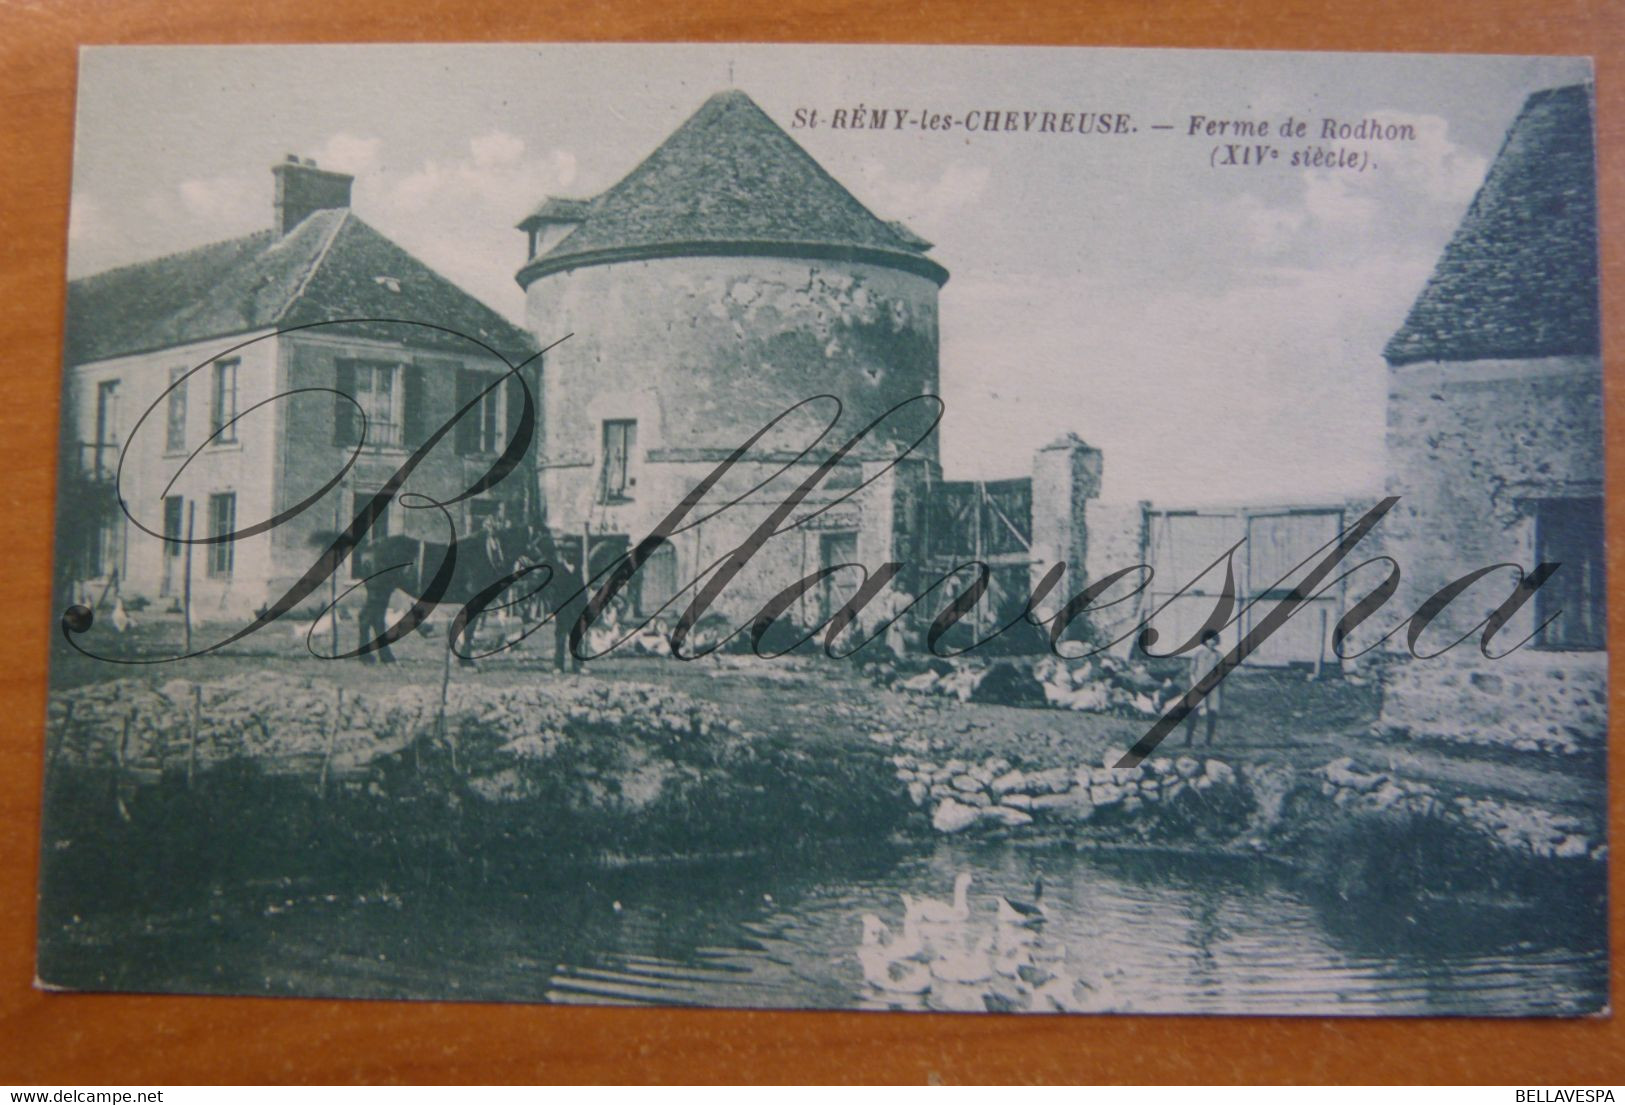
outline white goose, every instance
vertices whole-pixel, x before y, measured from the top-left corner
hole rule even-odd
[[[991,935],[973,946],[950,951],[939,955],[931,961],[930,970],[934,977],[945,982],[961,984],[981,983],[989,979],[995,974],[992,953],[994,949],[994,941]]]
[[[905,922],[912,920],[919,923],[936,924],[951,924],[965,921],[969,916],[968,890],[974,878],[971,873],[962,871],[955,878],[953,899],[952,904],[929,898],[916,898],[906,893],[901,894],[905,913]]]
[[[866,914],[863,918],[863,940],[858,950],[858,958],[866,982],[876,990],[894,994],[921,994],[931,990],[932,982],[930,971],[926,964],[894,956],[891,949],[882,939],[890,932],[875,914]]]
[[[1017,941],[1006,941],[1001,938],[997,946],[994,958],[994,969],[999,975],[1009,978],[1017,977],[1022,967],[1030,967],[1034,965],[1032,948],[1028,943]]]
[[[892,959],[925,959],[925,939],[916,922],[906,917],[901,934],[894,934],[890,927],[875,914],[867,913],[862,916],[863,932],[863,947],[877,946],[885,949]]]

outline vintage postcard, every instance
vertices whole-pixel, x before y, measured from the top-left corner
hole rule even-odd
[[[49,989],[971,1012],[1579,1016],[1608,1010],[1604,473],[1592,73],[1587,59],[1009,48],[519,45],[88,49],[82,54],[69,247],[37,973]]]

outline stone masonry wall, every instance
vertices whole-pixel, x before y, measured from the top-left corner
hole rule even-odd
[[[1407,365],[1391,369],[1388,421],[1389,492],[1401,499],[1376,529],[1383,551],[1400,562],[1402,587],[1373,622],[1380,634],[1410,615],[1436,590],[1467,572],[1499,562],[1534,565],[1534,502],[1547,497],[1601,496],[1603,478],[1601,367],[1596,357],[1561,357],[1531,360]],[[1421,660],[1398,654],[1404,633],[1389,642],[1394,659],[1386,676],[1382,724],[1413,735],[1532,748],[1572,750],[1600,745],[1606,734],[1604,654],[1597,652],[1538,651],[1530,644],[1500,661],[1483,657],[1475,637],[1442,656]],[[1510,594],[1511,574],[1502,571],[1468,590],[1441,614],[1418,645],[1424,651],[1436,650],[1470,630]],[[1498,637],[1505,648],[1534,632],[1533,602]]]

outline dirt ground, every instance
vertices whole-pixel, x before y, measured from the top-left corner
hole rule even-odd
[[[998,754],[1018,764],[1100,763],[1128,748],[1148,730],[1153,720],[1072,711],[969,703],[877,687],[847,661],[713,657],[686,662],[654,657],[614,656],[587,664],[581,676],[561,676],[550,669],[551,635],[544,630],[509,652],[481,661],[476,670],[452,664],[449,679],[500,689],[522,683],[570,678],[658,683],[719,704],[751,731],[787,733],[837,750],[849,741],[878,739],[907,748],[928,739],[934,754],[976,759]],[[1599,760],[1382,738],[1372,731],[1380,703],[1375,683],[1356,685],[1333,675],[1315,681],[1301,670],[1243,670],[1231,677],[1217,744],[1210,752],[1233,762],[1280,761],[1308,771],[1341,756],[1459,793],[1537,803],[1557,812],[1595,811],[1603,807],[1605,772]],[[268,666],[356,689],[376,690],[407,684],[438,684],[445,669],[443,637],[412,635],[395,646],[399,663],[383,666],[313,656],[304,636],[309,624],[276,624],[218,653],[184,661],[159,662],[179,651],[179,625],[153,618],[119,635],[100,625],[78,640],[82,647],[110,659],[87,659],[60,641],[53,657],[53,686],[66,687],[113,678],[214,680]],[[223,638],[239,626],[201,629],[194,638],[196,648]],[[1155,754],[1179,754],[1185,733],[1176,730]],[[340,622],[343,645],[351,645],[355,623]],[[317,652],[332,652],[331,637],[315,638]]]

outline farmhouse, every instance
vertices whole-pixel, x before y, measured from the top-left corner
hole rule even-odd
[[[428,434],[535,348],[528,336],[377,232],[349,209],[352,178],[291,157],[276,167],[271,229],[72,281],[68,297],[57,564],[64,600],[98,602],[110,593],[174,608],[184,590],[188,564],[196,616],[238,618],[276,598],[315,562],[319,535],[343,528]],[[455,441],[435,450],[402,488],[449,500],[477,479],[503,444],[517,406],[499,386],[456,428]],[[445,521],[433,510],[407,510],[398,499],[370,536],[403,532],[444,541]],[[524,495],[527,481],[515,480],[453,507],[463,531],[500,506],[496,494]],[[229,540],[184,545],[189,531],[195,540],[248,531],[315,496],[317,500],[283,523]]]

